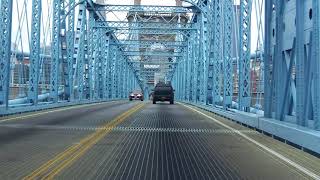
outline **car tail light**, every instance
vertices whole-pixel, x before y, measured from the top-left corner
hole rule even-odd
[[[141,94],[137,94],[137,96],[143,96]]]
[[[133,92],[131,95],[130,93],[130,96],[134,96]]]

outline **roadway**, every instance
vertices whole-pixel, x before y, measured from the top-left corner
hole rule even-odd
[[[0,179],[131,179],[144,180],[191,179],[312,179],[319,178],[320,172],[320,160],[316,157],[259,133],[255,131],[196,108],[179,104],[171,105],[164,103],[152,104],[148,102],[138,102],[119,101],[103,103],[68,107],[4,117],[0,118]]]

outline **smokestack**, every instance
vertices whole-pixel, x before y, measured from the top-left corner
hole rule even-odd
[[[181,0],[176,0],[176,6],[182,6],[182,4]]]
[[[141,0],[134,0],[134,5],[141,5]]]

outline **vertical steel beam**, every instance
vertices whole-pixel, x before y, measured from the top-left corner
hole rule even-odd
[[[29,79],[29,83],[28,98],[30,102],[35,106],[38,102],[38,89],[39,73],[40,53],[40,37],[41,17],[41,0],[33,0],[32,3],[32,20],[31,25],[32,23],[31,30],[31,35],[30,54],[30,58]]]
[[[129,95],[130,87],[130,66],[129,68],[128,63],[126,63],[126,67],[125,82],[125,96],[128,96]],[[144,94],[145,97],[149,95]]]
[[[113,45],[110,50],[110,59],[108,61],[108,73],[109,75],[108,82],[109,96],[112,100],[114,97],[114,85],[113,87],[114,79],[114,64],[115,52],[116,54],[115,49]]]
[[[83,90],[84,92],[84,64],[86,56],[85,53],[85,47],[86,41],[85,43],[86,33],[86,26],[87,22],[86,17],[87,19],[86,12],[86,7],[87,5],[85,1],[84,3],[79,5],[78,22],[77,27],[77,31],[80,37],[78,38],[77,36],[76,42],[78,45],[79,46],[78,51],[76,62],[77,68],[77,75],[78,95],[78,100],[82,101],[81,100],[83,99],[84,95]]]
[[[119,68],[120,79],[119,77],[120,81],[120,94],[122,99],[124,95],[124,85],[123,87],[124,83],[124,77],[123,79],[125,70],[124,66],[125,60],[123,56],[121,56],[121,60]]]
[[[187,52],[184,52],[184,56],[182,61],[183,65],[183,101],[187,100],[187,76],[188,75],[187,72]]]
[[[69,101],[71,101],[74,97],[74,90],[73,75],[74,53],[74,41],[75,31],[74,26],[75,10],[74,8],[75,4],[75,0],[69,0],[69,4],[68,25],[68,30],[66,34],[67,42],[67,54],[68,72],[69,76],[67,82],[68,80],[69,89],[67,90],[69,95]]]
[[[53,102],[58,102],[59,78],[59,72],[60,57],[59,59],[60,51],[60,42],[59,38],[60,34],[60,13],[61,0],[53,0],[53,14],[52,31],[52,35],[51,54],[51,66],[50,85],[50,97]]]
[[[101,99],[103,98],[103,92],[104,88],[103,83],[103,60],[104,60],[102,56],[105,41],[103,40],[106,35],[103,33],[103,29],[98,29],[98,36],[97,40],[98,44],[97,51],[98,51],[97,58],[98,58],[96,66],[97,68],[96,74],[97,78],[98,79],[94,82],[98,83],[96,88],[98,89],[98,98]]]
[[[1,0],[0,7],[0,39],[0,93],[0,107],[8,108],[9,91],[10,71],[11,48],[11,40],[12,18],[12,0]]]
[[[213,97],[212,101],[213,107],[216,103],[220,102],[221,90],[220,86],[221,86],[220,70],[220,66],[223,59],[223,55],[222,38],[224,37],[221,37],[223,30],[223,25],[222,12],[223,8],[222,4],[223,2],[219,0],[215,0],[214,2],[213,21],[214,23],[213,44],[214,42],[213,49]]]
[[[187,76],[187,99],[185,100],[190,101],[191,99],[192,94],[191,92],[192,84],[191,86],[192,80],[192,66],[191,68],[192,60],[192,49],[191,42],[192,41],[188,40],[188,44],[187,49],[188,47],[187,54],[187,58],[186,62],[187,66],[187,72],[186,70]]]
[[[120,88],[120,84],[119,80],[120,81],[119,77],[120,77],[119,71],[120,59],[120,54],[118,50],[118,46],[116,49],[117,53],[117,55],[115,59],[115,71],[114,69],[115,83],[114,85],[115,89],[115,98],[119,98],[120,90],[119,92]]]
[[[194,38],[192,38],[191,42],[192,50],[192,54],[191,58],[192,62],[191,66],[192,68],[192,83],[191,81],[192,89],[191,87],[192,91],[192,102],[196,103],[195,102],[197,101],[197,97],[198,85],[197,87],[198,81],[197,77],[198,75],[198,67],[196,55],[196,48],[197,46],[195,42],[197,40]],[[193,35],[195,35],[194,33]]]
[[[103,81],[102,79],[104,89],[103,92],[103,99],[108,99],[109,97],[109,90],[108,85],[109,81],[108,76],[109,78],[108,70],[109,66],[108,66],[110,46],[110,42],[109,40],[110,36],[109,35],[105,35],[103,39],[104,43],[101,44],[105,46],[104,47],[102,51],[103,65]]]
[[[63,100],[70,100],[70,96],[71,84],[69,84],[69,76],[70,78],[71,74],[69,74],[69,65],[68,61],[67,39],[66,34],[67,30],[66,21],[66,11],[65,2],[61,0],[60,11],[60,46],[60,54],[62,70],[62,73],[59,73],[62,75],[61,80],[62,85],[64,88]]]
[[[95,16],[94,11],[89,11],[88,28],[88,40],[87,38],[88,46],[88,58],[87,65],[88,67],[86,77],[87,75],[87,85],[86,90],[87,88],[87,94],[86,96],[91,99],[95,98],[94,97],[95,75],[94,71],[96,58],[95,59],[96,53],[96,46],[95,46],[97,43],[97,36],[96,31],[98,30],[94,28],[95,22]]]
[[[274,65],[274,70],[275,90],[274,95],[275,93],[275,108],[274,106],[275,112],[275,117],[276,119],[280,119],[281,115],[281,108],[282,104],[281,100],[283,96],[284,91],[283,90],[283,78],[282,76],[285,68],[283,66],[284,61],[283,50],[283,20],[284,2],[282,1],[276,1],[275,5],[276,15],[276,26],[275,30],[276,36],[276,43],[274,52],[275,52],[274,62],[273,67]]]
[[[232,46],[231,44],[232,38],[232,30],[233,4],[233,0],[225,0],[223,9],[224,9],[223,15],[224,17],[224,43],[223,47],[224,73],[224,92],[223,105],[225,109],[230,106],[232,102],[233,90],[233,76],[232,78],[233,70],[233,66],[231,50]]]
[[[239,109],[242,110],[248,111],[251,104],[251,92],[250,85],[251,81],[250,74],[251,76],[250,65],[250,52],[251,30],[251,16],[252,4],[252,0],[241,0],[240,3],[240,16],[239,39],[240,41],[239,46],[239,65]]]
[[[314,0],[312,1],[313,9],[313,27],[312,52],[312,56],[315,68],[314,73],[314,84],[313,88],[314,92],[313,100],[314,120],[314,129],[319,130],[320,130],[320,4],[319,0]]]
[[[206,45],[205,44],[205,31],[204,33],[205,27],[205,18],[203,13],[200,13],[198,16],[199,20],[198,24],[199,38],[199,48],[197,58],[198,56],[199,66],[199,88],[200,92],[199,97],[201,103],[206,103],[207,95],[207,77],[206,58],[204,49]]]
[[[306,126],[306,122],[304,114],[305,99],[305,93],[306,95],[305,88],[305,74],[304,69],[305,71],[304,46],[304,7],[305,1],[297,0],[296,1],[296,42],[297,40],[296,49],[296,99],[296,112],[297,124],[302,126]]]
[[[179,88],[179,92],[178,90],[179,96],[179,100],[182,100],[184,95],[183,92],[183,88],[184,90],[183,85],[183,71],[182,67],[183,69],[183,64],[179,63],[178,65],[178,69],[179,77],[178,76],[179,80],[178,78]]]
[[[270,0],[269,1],[265,1],[265,31],[264,50],[264,59],[263,57],[264,63],[264,117],[271,118],[272,114],[271,106],[272,104],[271,79],[271,75],[270,70],[271,70],[270,66],[272,62],[271,47],[271,41],[272,27],[271,23],[272,19],[272,8],[273,2],[274,1]]]
[[[117,49],[115,48],[113,48],[114,53],[113,56],[111,63],[112,65],[111,74],[112,72],[112,84],[111,89],[112,95],[112,99],[115,99],[116,97],[116,82],[117,84],[116,79],[116,65]]]

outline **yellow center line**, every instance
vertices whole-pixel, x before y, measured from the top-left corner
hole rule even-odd
[[[125,112],[103,126],[90,135],[81,140],[79,144],[74,145],[70,147],[47,162],[34,171],[29,175],[23,178],[27,180],[42,177],[42,179],[51,179],[64,169],[69,166],[78,159],[95,144],[106,135],[111,131],[119,124],[124,121],[124,120],[135,112],[142,108],[145,104],[141,104],[134,107]]]

